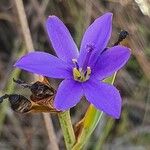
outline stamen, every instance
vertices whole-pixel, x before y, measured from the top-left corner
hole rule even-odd
[[[87,67],[87,72],[86,70],[88,76],[89,75],[91,74],[91,68],[89,67]]]
[[[94,45],[90,44],[88,45],[87,45],[86,49],[87,47],[87,52],[84,63],[83,62],[83,67],[82,67],[84,71],[86,69],[90,59],[92,52],[94,49]]]
[[[90,78],[91,73],[91,69],[88,65],[87,67],[90,58],[91,56],[92,50],[93,52],[94,46],[92,45],[87,45],[87,51],[84,63],[83,62],[83,66],[80,66],[83,68],[79,68],[79,66],[76,59],[72,59],[73,64],[74,62],[75,67],[73,69],[73,76],[74,80],[81,82],[85,82],[86,81]]]
[[[77,59],[72,59],[73,64],[74,62],[75,68],[77,68],[79,71],[79,66],[77,62]]]
[[[91,74],[91,68],[89,67],[87,67],[87,69],[84,76],[85,76],[85,79],[88,80]]]
[[[81,78],[81,74],[79,70],[77,68],[73,68],[73,76],[75,80],[79,80]]]

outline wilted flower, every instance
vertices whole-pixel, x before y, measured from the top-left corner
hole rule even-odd
[[[110,38],[112,30],[112,13],[107,13],[102,16],[96,19],[87,29],[85,33],[81,42],[80,53],[70,34],[68,30],[61,20],[55,16],[51,16],[47,19],[46,24],[46,28],[53,47],[58,57],[58,58],[50,54],[43,52],[33,52],[26,55],[21,58],[16,62],[15,66],[27,71],[39,74],[48,77],[56,78],[60,78],[64,79],[59,86],[56,96],[55,95],[54,105],[56,109],[64,111],[76,105],[80,100],[82,96],[85,96],[88,101],[94,105],[97,109],[101,110],[115,118],[119,118],[121,110],[121,98],[118,90],[112,85],[102,82],[102,80],[111,75],[122,67],[126,63],[130,56],[130,51],[127,47],[121,46],[115,46],[111,48],[106,48],[108,42]]]

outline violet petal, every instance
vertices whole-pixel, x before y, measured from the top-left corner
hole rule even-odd
[[[91,58],[88,65],[91,66],[97,59],[97,58],[99,55],[103,50],[106,46],[110,38],[112,29],[112,13],[107,13],[102,16],[96,19],[87,29],[84,35],[81,43],[80,52],[79,60],[78,60],[81,67],[82,67],[83,64],[87,53],[88,48],[87,47],[88,45],[93,46],[94,50],[93,50]]]
[[[63,110],[61,111],[67,110],[72,107],[76,105],[80,100],[83,94],[83,91],[80,83],[73,80],[64,80],[59,86],[59,88],[58,88],[54,102],[54,107],[59,110]]]
[[[103,79],[109,76],[110,76],[117,71],[122,67],[123,67],[128,60],[130,56],[131,53],[129,48],[122,46],[114,46],[116,47],[109,48],[104,52],[101,54],[97,62],[92,70],[93,73],[92,74],[102,80]]]
[[[75,58],[77,59],[79,54],[78,49],[70,34],[68,30],[64,24],[58,17],[54,16],[49,16],[49,17],[46,22],[46,28],[50,39],[53,47],[56,53],[59,58],[66,62],[68,62],[72,61],[73,58]]]
[[[109,115],[115,118],[119,118],[120,117],[121,109],[121,98],[118,90],[112,85],[101,82],[98,80],[90,80],[84,84],[83,85],[85,96],[89,102],[91,102],[95,107],[101,111],[103,111]]]
[[[25,55],[16,62],[14,66],[27,71],[38,74],[48,77],[57,78],[71,78],[71,73],[72,75],[71,69],[67,64],[58,58],[50,54],[43,52],[34,52],[30,53],[27,53],[29,54]]]

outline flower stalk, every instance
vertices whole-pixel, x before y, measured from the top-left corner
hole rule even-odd
[[[58,113],[58,116],[62,130],[66,146],[67,150],[71,150],[74,144],[75,144],[75,139],[76,141],[74,131],[73,129],[71,120],[70,115],[70,111],[66,111],[64,112]]]

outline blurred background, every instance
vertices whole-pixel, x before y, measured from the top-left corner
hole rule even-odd
[[[132,56],[126,66],[117,73],[115,84],[120,91],[123,99],[122,112],[121,118],[118,120],[114,120],[105,115],[104,114],[101,121],[92,135],[84,149],[89,150],[150,150],[150,28],[150,0],[25,0],[23,1],[35,51],[36,50],[45,51],[55,55],[54,51],[45,32],[45,20],[50,15],[56,15],[66,24],[78,46],[79,46],[83,34],[87,26],[96,18],[106,12],[113,12],[113,31],[109,46],[112,46],[116,41],[120,31],[123,30],[127,30],[129,34],[127,38],[122,44],[131,48]],[[29,95],[28,91],[20,88],[13,83],[12,78],[19,78],[24,80],[29,83],[33,81],[33,75],[13,68],[14,62],[21,56],[27,52],[27,47],[22,32],[15,1],[11,0],[0,0],[0,95],[7,93],[21,93],[24,95]],[[32,114],[19,114],[12,111],[7,100],[0,105],[0,150],[53,150],[49,141],[42,113]],[[82,118],[89,104],[85,101],[81,101],[75,108],[71,109],[72,119],[74,124]],[[64,142],[56,114],[52,114],[51,116],[56,134],[57,141],[61,150],[65,150]],[[52,86],[57,87],[58,81],[51,80]]]

